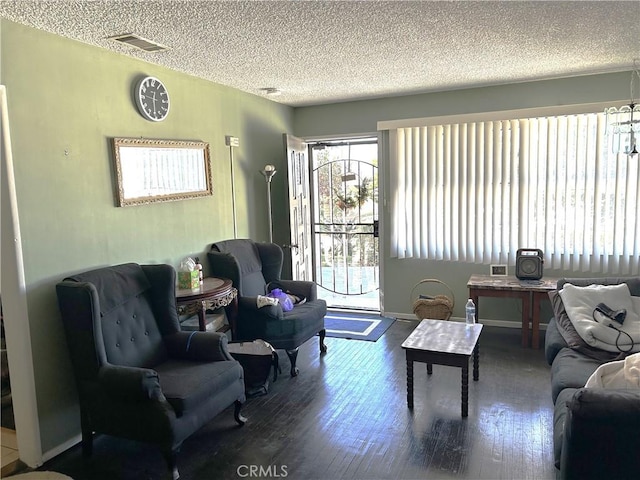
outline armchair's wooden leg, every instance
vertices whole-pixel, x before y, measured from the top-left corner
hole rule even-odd
[[[81,431],[82,441],[81,441],[83,457],[88,458],[92,456],[93,448],[93,433],[88,417],[87,413],[81,409]]]
[[[272,353],[272,359],[274,372],[273,375],[273,381],[275,382],[277,379],[278,373],[282,373],[282,370],[279,363],[279,357],[275,349]]]
[[[241,414],[241,410],[243,406],[243,403],[236,399],[235,404],[234,413],[234,417],[237,423],[241,426],[245,424],[247,420],[247,418],[242,415]]]
[[[290,373],[291,377],[294,377],[298,375],[299,371],[296,367],[296,362],[299,349],[297,348],[296,348],[292,350],[286,350],[287,355],[289,358],[291,365],[291,369]]]
[[[170,475],[172,480],[178,480],[180,476],[177,466],[177,457],[179,450],[179,448],[175,449],[169,449],[163,452],[168,468]]]
[[[327,347],[325,343],[324,342],[326,335],[326,329],[322,329],[319,333],[319,340],[320,352],[322,353],[326,353],[327,351]]]

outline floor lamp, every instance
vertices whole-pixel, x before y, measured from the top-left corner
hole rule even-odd
[[[276,170],[274,165],[267,164],[261,172],[264,176],[267,184],[267,201],[268,209],[269,231],[269,239],[270,243],[273,243],[273,229],[272,218],[271,195],[271,185],[272,177],[276,174]]]

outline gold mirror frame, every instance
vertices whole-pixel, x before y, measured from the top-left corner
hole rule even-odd
[[[120,207],[209,196],[213,194],[211,176],[209,144],[205,142],[191,141],[156,140],[133,138],[114,138],[113,142],[117,192],[117,202]]]

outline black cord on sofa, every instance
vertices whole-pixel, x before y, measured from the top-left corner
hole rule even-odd
[[[613,321],[607,325],[616,330],[617,330],[618,334],[616,338],[615,345],[618,350],[622,353],[628,353],[632,351],[635,345],[633,338],[626,332],[622,330],[614,325]],[[631,343],[631,345],[628,349],[624,350],[620,347],[619,342],[620,342],[620,338],[622,334],[626,335],[629,339]],[[597,311],[601,313],[597,306],[593,311],[592,314],[594,321],[599,322],[595,315]],[[605,314],[605,318],[608,318]]]

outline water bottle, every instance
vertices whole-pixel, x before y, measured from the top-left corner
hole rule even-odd
[[[466,319],[466,323],[467,325],[471,325],[475,324],[476,308],[474,303],[472,299],[468,299],[468,301],[465,306]]]
[[[203,283],[203,267],[201,263],[200,262],[198,257],[195,257],[196,265],[196,269],[198,272],[199,279],[199,283],[202,287]]]

